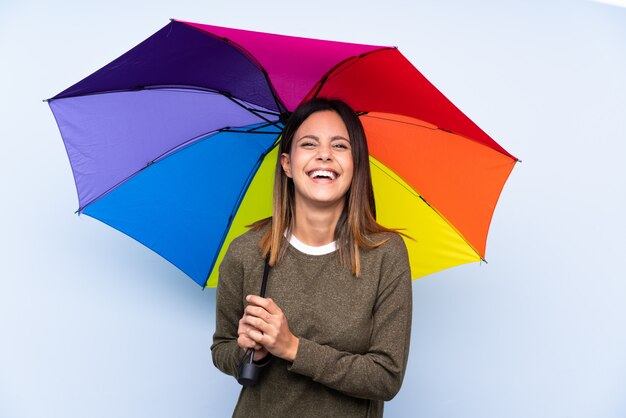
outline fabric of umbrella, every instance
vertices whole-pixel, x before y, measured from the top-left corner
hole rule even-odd
[[[61,132],[73,172],[79,199],[79,212],[95,218],[128,235],[160,254],[202,286],[216,286],[217,267],[231,240],[245,231],[248,224],[271,215],[273,175],[277,144],[285,118],[303,101],[317,96],[342,99],[359,113],[368,138],[378,221],[385,226],[401,229],[413,239],[406,239],[414,279],[450,267],[484,259],[488,229],[499,195],[517,159],[507,152],[439,92],[396,48],[326,41],[225,28],[174,20],[137,46],[94,73],[48,100]]]

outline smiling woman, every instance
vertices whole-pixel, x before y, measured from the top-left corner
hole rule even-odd
[[[353,176],[353,161],[351,151],[351,145],[346,127],[340,116],[334,111],[326,110],[311,114],[300,126],[294,135],[289,152],[284,152],[280,154],[281,165],[287,177],[293,180],[295,187],[295,195],[296,213],[306,213],[313,216],[323,214],[328,217],[331,222],[339,217],[344,207],[345,196],[351,184]],[[306,232],[295,230],[294,234],[308,241],[312,245],[323,245],[333,240],[334,231],[331,227],[327,232],[327,236],[305,236]],[[321,211],[315,211],[318,208],[327,210]],[[302,227],[296,223],[295,228]]]
[[[284,130],[276,166],[272,217],[258,222],[246,233],[232,242],[221,265],[217,294],[217,325],[212,348],[214,364],[223,372],[237,376],[239,363],[247,355],[264,369],[258,384],[242,388],[234,417],[335,416],[348,417],[382,417],[384,401],[393,398],[401,386],[408,356],[411,322],[411,276],[406,247],[400,235],[377,224],[366,140],[361,123],[353,110],[339,100],[315,99],[301,105],[291,116]],[[263,273],[270,266],[267,297],[254,296],[261,287]]]

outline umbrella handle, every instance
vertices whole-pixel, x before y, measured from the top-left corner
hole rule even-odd
[[[246,351],[246,355],[238,367],[238,373],[237,382],[243,386],[252,386],[257,382],[260,375],[260,367],[254,363],[254,358],[255,350],[251,348]],[[260,296],[264,298],[266,288],[269,270],[269,253],[265,259],[265,263],[262,282]],[[249,359],[246,361],[246,356]]]
[[[254,356],[255,350],[250,348],[246,353],[249,358],[248,362],[244,359],[240,364],[238,370],[239,371],[237,380],[240,385],[244,386],[251,386],[255,384],[258,380],[260,373],[260,367],[253,363]]]

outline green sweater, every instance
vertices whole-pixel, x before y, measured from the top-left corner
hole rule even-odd
[[[263,369],[257,385],[242,388],[233,417],[267,418],[294,417],[302,418],[315,417],[382,417],[384,400],[391,400],[400,389],[408,359],[412,311],[411,278],[406,246],[398,234],[385,234],[388,241],[377,249],[361,251],[362,278],[355,278],[348,269],[340,265],[337,252],[315,256],[302,253],[290,245],[282,261],[270,270],[265,296],[273,299],[283,311],[293,334],[299,338],[299,346],[294,363],[273,357]],[[236,344],[238,324],[246,304],[245,295],[260,293],[264,262],[259,248],[260,232],[252,230],[233,240],[221,264],[217,296],[216,329],[211,347],[214,365],[225,373],[235,376],[245,352]]]

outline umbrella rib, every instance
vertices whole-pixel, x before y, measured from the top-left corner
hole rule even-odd
[[[265,109],[253,109],[239,102],[228,92],[201,86],[191,85],[161,84],[163,85],[145,85],[119,89],[112,89],[73,95],[65,97],[44,99],[44,102],[51,102],[57,100],[91,96],[105,94],[119,93],[140,91],[149,90],[170,90],[174,91],[178,90],[182,90],[193,93],[199,94],[212,93],[222,95],[256,116],[268,122],[270,121],[259,114],[261,113],[273,116],[279,117],[283,114],[281,111],[277,112]]]
[[[58,100],[104,94],[118,93],[148,90],[170,89],[174,90],[178,89],[183,90],[190,90],[195,93],[201,94],[202,93],[215,93],[219,94],[222,93],[218,90],[207,87],[194,85],[162,84],[156,84],[152,85],[138,85],[131,87],[95,91],[79,94],[75,94],[58,98],[54,98],[45,99],[44,102],[50,102]]]
[[[353,65],[360,59],[371,54],[379,52],[386,51],[392,49],[397,49],[397,47],[384,47],[367,52],[357,56],[352,56],[345,59],[340,62],[333,67],[321,78],[316,87],[314,92],[311,97],[315,99],[321,90],[326,82],[332,77],[336,76],[342,72],[346,69]],[[338,74],[333,74],[333,72],[337,70],[343,66],[346,66],[336,73]],[[354,61],[348,64],[346,64],[350,61]]]
[[[256,127],[250,128],[251,129],[247,130],[251,132],[256,131],[260,129],[263,129],[270,126],[277,126],[275,123],[271,122],[263,125],[260,125]],[[282,127],[281,130],[282,132]],[[279,125],[278,127],[280,127]]]
[[[148,167],[174,152],[192,144],[199,139],[206,138],[220,132],[220,130],[212,130],[199,135],[190,139],[167,150],[155,158],[149,161],[145,165],[118,182],[106,190],[96,197],[92,199],[82,206],[78,208],[79,209],[74,212],[79,214],[83,212],[88,206],[101,198]]]
[[[272,121],[261,115],[256,112],[255,109],[250,108],[241,103],[236,99],[229,94],[225,92],[220,92],[222,95],[247,111],[251,113],[255,116],[263,120],[268,123],[280,128],[280,127],[277,122]]]
[[[277,134],[277,132],[256,131],[252,130],[244,130],[228,128],[229,127],[225,128],[222,128],[216,131],[221,132],[239,133],[254,134],[261,134],[265,135],[272,134]]]
[[[484,147],[488,148],[494,152],[498,152],[505,155],[510,158],[515,162],[521,163],[521,160],[516,157],[506,154],[483,143],[475,140],[470,137],[454,131],[447,129],[442,128],[438,126],[430,124],[431,126],[426,125],[412,122],[404,121],[399,120],[391,118],[387,118],[379,116],[374,116],[368,113],[363,113],[362,115],[369,118],[392,122],[400,124],[403,124],[431,130],[435,131],[437,130],[449,133],[458,137],[472,142]]]
[[[80,214],[91,204],[105,196],[113,190],[153,164],[162,160],[168,156],[200,141],[208,138],[218,133],[223,132],[251,133],[254,134],[270,134],[274,133],[279,134],[279,132],[258,132],[242,130],[237,131],[221,128],[203,133],[192,138],[167,150],[153,159],[147,162],[145,165],[118,182],[106,190],[96,197],[92,199],[76,210],[75,213]]]
[[[112,90],[95,92],[79,95],[70,96],[65,98],[84,97],[93,95],[104,94],[128,92],[147,90],[177,90],[175,89],[187,90],[193,93],[201,94],[208,93],[218,94],[226,98],[258,118],[282,130],[282,128],[278,122],[273,121],[262,115],[265,114],[281,118],[283,114],[263,109],[255,109],[245,105],[235,98],[228,92],[197,86],[171,85],[156,85],[152,86],[137,86],[133,88],[127,89]],[[50,102],[57,99],[46,99],[45,102]]]
[[[281,126],[275,123],[271,122],[265,124],[254,127],[247,129],[240,129],[229,127],[219,129],[220,132],[230,132],[240,133],[263,134],[278,134],[282,132]],[[281,132],[271,131],[272,132],[263,131],[259,130],[264,129],[271,126],[277,127]]]
[[[227,226],[224,229],[218,248],[222,248],[229,232],[237,212],[240,207],[244,197],[248,190],[252,182],[252,180],[258,171],[265,158],[280,142],[280,136],[279,134],[272,144],[265,152],[260,155],[255,165],[249,174],[244,185],[240,191],[233,209],[228,218]],[[205,287],[215,266],[216,263],[219,256],[219,250],[214,256],[214,258],[208,270],[205,282],[204,283],[203,288]]]
[[[376,119],[386,121],[418,127],[427,129],[436,130],[441,130],[455,134],[454,132],[440,128],[434,125],[430,124],[429,125],[416,123],[412,122],[399,120],[388,117],[375,116],[368,113],[362,115],[372,119]]]
[[[187,25],[183,22],[179,22],[174,20],[174,22],[180,23],[202,33],[218,39],[232,46],[238,50],[255,65],[256,65],[263,74],[276,105],[280,113],[282,114],[287,112],[287,108],[281,101],[278,96],[266,70],[261,63],[257,60],[253,54],[249,52],[246,48],[234,41],[226,37],[223,37],[208,31],[202,30],[191,25]]]
[[[444,216],[435,208],[419,193],[405,182],[401,182],[389,174],[386,170],[381,168],[385,166],[381,163],[380,163],[375,159],[370,159],[370,163],[378,167],[381,173],[385,175],[390,179],[406,190],[410,193],[419,198],[445,222],[452,229],[458,234],[461,238],[476,254],[483,262],[488,263],[484,258],[464,236],[454,225],[450,223],[446,217]]]

